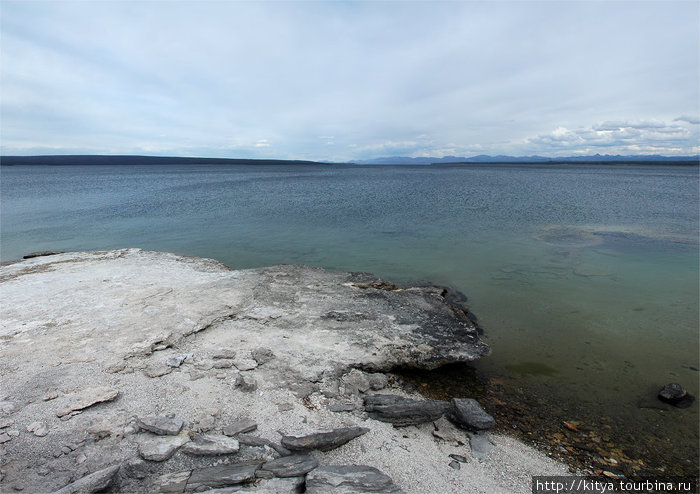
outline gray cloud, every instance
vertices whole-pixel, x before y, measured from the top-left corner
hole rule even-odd
[[[669,153],[687,153],[698,147],[693,125],[700,121],[698,6],[692,2],[427,2],[351,3],[291,2],[32,2],[5,0],[1,20],[2,152],[23,154],[46,148],[61,152],[106,152],[318,159],[361,159],[385,154],[428,155],[509,154],[577,152],[593,147],[656,149]]]

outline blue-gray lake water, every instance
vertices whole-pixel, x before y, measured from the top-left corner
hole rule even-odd
[[[600,413],[631,428],[678,442],[680,455],[698,454],[698,404],[684,410],[655,408],[655,393],[667,382],[679,382],[697,397],[699,360],[698,167],[662,165],[545,165],[473,165],[456,167],[188,165],[178,166],[3,166],[0,171],[0,257],[4,262],[38,250],[88,250],[133,247],[215,258],[235,269],[285,263],[304,263],[336,270],[367,271],[401,284],[429,282],[453,287],[468,295],[468,306],[478,317],[493,354],[477,364],[482,370],[509,382],[510,386],[570,407],[572,415]],[[674,459],[697,462],[697,457]]]

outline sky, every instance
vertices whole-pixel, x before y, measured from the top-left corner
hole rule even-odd
[[[488,154],[567,156],[595,154],[644,154],[687,155],[700,153],[700,1],[421,1],[361,2],[329,1],[68,1],[0,0],[0,152],[4,155],[67,154],[134,154],[345,161],[389,156],[434,157]]]

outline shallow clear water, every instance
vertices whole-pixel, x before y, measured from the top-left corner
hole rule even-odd
[[[493,353],[478,366],[531,392],[646,428],[650,420],[680,440],[697,442],[698,404],[686,410],[660,411],[639,406],[653,402],[656,391],[666,382],[679,381],[694,395],[698,395],[698,268],[698,168],[693,166],[545,165],[475,165],[460,167],[234,166],[14,166],[0,169],[1,260],[13,260],[30,251],[103,249],[135,247],[217,258],[234,269],[283,263],[312,264],[332,269],[368,271],[399,283],[432,282],[451,286],[467,294],[471,310],[478,315]]]

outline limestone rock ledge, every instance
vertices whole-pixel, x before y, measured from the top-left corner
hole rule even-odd
[[[222,465],[254,465],[252,472],[291,453],[279,443],[282,437],[315,437],[330,430],[370,427],[364,435],[312,453],[321,465],[376,465],[407,492],[461,492],[471,481],[468,472],[449,469],[436,473],[451,453],[468,456],[466,432],[452,431],[464,440],[438,442],[433,423],[418,425],[410,440],[390,424],[370,420],[362,408],[362,394],[378,390],[406,395],[387,371],[402,365],[431,369],[446,363],[476,359],[489,352],[466,313],[446,302],[440,288],[402,288],[365,273],[333,273],[312,267],[287,265],[234,271],[215,261],[133,249],[100,252],[63,253],[32,258],[0,265],[0,491],[53,492],[100,472],[122,492],[181,492],[197,484],[192,479]],[[191,440],[190,450],[205,440],[228,447],[188,455],[182,446]],[[146,426],[154,421],[175,426],[164,431]],[[477,479],[497,487],[500,472],[491,479]],[[117,478],[111,469],[121,464]],[[89,492],[79,484],[69,488]],[[158,451],[155,459],[147,446]]]

